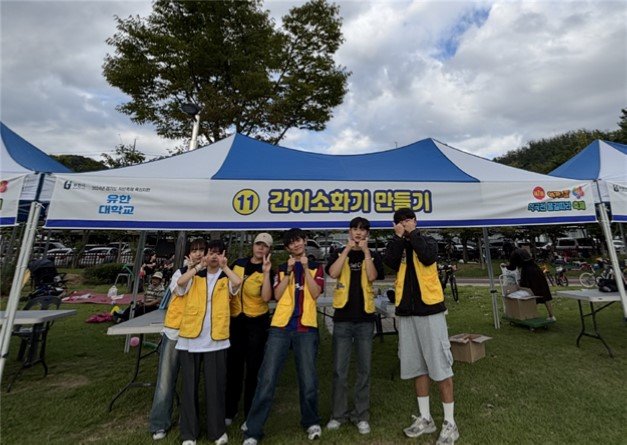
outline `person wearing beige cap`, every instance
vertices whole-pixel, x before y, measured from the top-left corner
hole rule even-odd
[[[268,302],[273,296],[273,285],[274,277],[271,261],[272,236],[267,233],[259,233],[254,240],[251,256],[239,259],[230,267],[243,281],[238,294],[231,299],[230,346],[227,355],[226,421],[229,426],[237,414],[243,386],[244,392],[244,420],[248,414],[257,386],[257,375],[262,362],[270,323]],[[241,426],[242,430],[246,428],[245,422]]]

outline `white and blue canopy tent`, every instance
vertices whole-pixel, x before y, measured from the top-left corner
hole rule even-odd
[[[593,189],[595,201],[604,233],[614,272],[616,277],[622,276],[611,234],[610,219],[607,212],[606,203],[611,209],[611,221],[620,223],[627,221],[627,145],[611,142],[596,140],[563,164],[548,174],[552,176],[564,178],[593,181],[594,185]],[[617,284],[623,307],[624,316],[627,320],[627,297],[622,280],[618,279]]]
[[[18,221],[19,203],[30,206],[9,298],[0,336],[0,382],[2,376],[20,291],[22,282],[28,262],[42,205],[49,202],[51,197],[54,183],[51,173],[67,173],[72,171],[58,162],[19,136],[0,121],[0,226],[15,226]]]
[[[349,220],[356,216],[368,217],[373,228],[391,228],[393,212],[400,207],[410,207],[416,212],[419,227],[482,227],[487,238],[486,226],[589,223],[596,221],[590,181],[561,179],[508,167],[461,151],[432,139],[426,139],[401,148],[366,154],[346,155],[330,155],[307,152],[276,146],[237,134],[210,145],[165,159],[128,167],[96,172],[58,175],[46,223],[47,228],[66,228],[158,230],[279,230],[297,226],[308,229],[346,229]],[[499,325],[498,308],[490,267],[495,327]]]
[[[326,155],[279,147],[237,134],[211,145],[168,158],[128,167],[87,173],[58,174],[51,205],[46,222],[47,228],[72,228],[156,230],[246,230],[283,229],[295,226],[311,229],[345,228],[348,221],[356,215],[369,218],[373,227],[391,228],[392,213],[399,207],[411,207],[417,213],[419,227],[479,227],[508,225],[588,223],[596,221],[590,181],[555,178],[502,165],[458,150],[432,139],[426,139],[404,147],[375,153],[352,155]]]

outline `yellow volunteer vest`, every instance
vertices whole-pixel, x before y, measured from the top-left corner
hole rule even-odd
[[[333,308],[343,308],[347,303],[349,295],[351,273],[348,260],[347,258],[342,267],[341,273],[337,280],[336,287],[333,298]],[[374,298],[374,292],[372,287],[372,283],[368,280],[366,269],[366,260],[364,259],[361,270],[361,285],[364,297],[364,309],[366,313],[374,313],[375,309]]]
[[[173,293],[171,297],[165,317],[164,322],[164,327],[175,329],[179,330],[181,322],[186,303],[185,299]]]
[[[432,305],[444,301],[444,296],[442,287],[438,277],[437,262],[429,266],[425,266],[419,261],[415,252],[412,252],[412,258],[421,294],[421,298],[424,303],[428,305]],[[395,293],[396,297],[395,305],[399,306],[403,295],[404,281],[407,267],[406,260],[401,262],[397,275],[395,285]]]
[[[271,322],[271,326],[278,327],[285,327],[288,323],[293,313],[295,306],[295,288],[294,275],[292,274],[289,279],[289,284],[278,302]],[[317,328],[317,319],[316,302],[309,291],[306,285],[304,287],[303,312],[301,318],[301,323],[305,326]],[[279,271],[278,280],[281,281],[285,275],[285,271]],[[314,278],[317,270],[308,269],[308,271]]]
[[[201,334],[203,322],[207,311],[207,282],[206,277],[194,276],[191,288],[188,293],[182,297],[186,302],[181,319],[179,331],[179,336],[185,338],[196,338]],[[229,281],[227,275],[221,274],[216,283],[212,295],[212,303],[210,308],[211,324],[211,338],[216,341],[229,339],[230,310],[229,299]]]
[[[233,318],[243,313],[248,316],[253,317],[263,315],[269,311],[268,304],[261,298],[261,290],[263,283],[263,273],[255,272],[244,279],[238,295],[233,297],[230,302],[230,314]],[[240,278],[244,277],[245,268],[239,265],[235,265],[233,270]]]

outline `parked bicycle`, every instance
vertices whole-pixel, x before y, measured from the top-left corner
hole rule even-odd
[[[447,289],[446,288],[447,282],[450,283],[451,293],[455,302],[459,302],[459,297],[457,283],[456,279],[455,272],[457,268],[455,264],[446,263],[444,264],[438,264],[439,279],[442,285],[443,290]]]
[[[610,264],[607,260],[603,259],[596,262],[599,266],[599,272],[585,272],[581,273],[579,277],[579,281],[582,286],[586,288],[592,288],[597,287],[601,279],[614,279],[614,274]]]
[[[566,268],[563,266],[556,266],[555,281],[556,285],[559,286],[568,286],[569,284],[568,278],[566,275]]]
[[[550,286],[555,286],[555,277],[553,273],[551,271],[551,267],[546,264],[545,263],[542,267],[542,272],[543,270],[544,275],[548,282]]]

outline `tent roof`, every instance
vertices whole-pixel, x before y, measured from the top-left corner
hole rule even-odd
[[[507,166],[458,150],[433,139],[425,139],[406,146],[374,153],[347,155],[333,155],[308,152],[273,145],[240,134],[236,134],[208,146],[167,158],[127,167],[91,172],[90,176],[109,176],[143,178],[241,180],[262,180],[366,181],[370,182],[385,181],[453,182],[514,181],[546,180],[547,176]]]
[[[627,180],[627,145],[599,140],[595,140],[585,148],[577,154],[557,168],[549,173],[549,175],[558,177],[578,179],[596,180],[599,179],[613,181],[623,181]]]
[[[0,167],[3,172],[19,172],[28,173],[35,172],[58,173],[67,173],[72,171],[24,139],[7,127],[4,123],[0,122],[0,131],[1,139],[0,150],[2,162]]]

